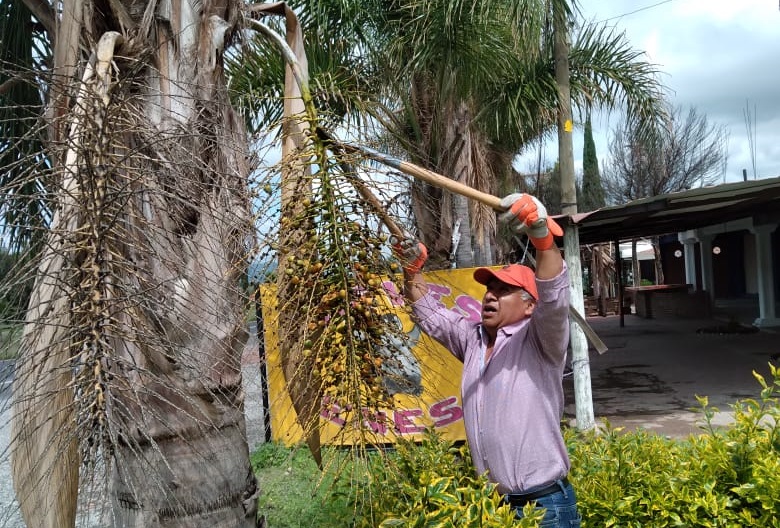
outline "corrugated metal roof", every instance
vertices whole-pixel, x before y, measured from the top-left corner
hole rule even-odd
[[[564,225],[576,224],[579,229],[580,244],[586,244],[673,233],[752,217],[755,224],[776,223],[780,222],[780,177],[705,187],[636,200],[623,205],[607,207],[595,211],[556,218]]]

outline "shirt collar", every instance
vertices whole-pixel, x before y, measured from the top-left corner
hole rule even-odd
[[[517,322],[504,326],[498,329],[499,334],[503,333],[504,335],[509,336],[524,329],[530,322],[531,317],[527,317]],[[486,336],[486,332],[482,323],[480,323],[480,328],[481,334],[484,338]]]

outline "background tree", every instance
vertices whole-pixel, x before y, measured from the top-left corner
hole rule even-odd
[[[605,206],[604,190],[601,180],[595,143],[593,136],[591,117],[591,112],[587,109],[583,134],[584,139],[583,152],[583,167],[581,191],[578,195],[578,210],[582,212],[593,211]],[[598,306],[598,313],[603,316],[606,312],[605,301],[608,294],[609,282],[605,281],[610,274],[607,266],[609,257],[605,252],[610,248],[601,246],[591,246],[582,250],[582,261],[588,270],[584,289],[596,297]]]
[[[667,118],[659,122],[650,122],[634,119],[626,119],[615,129],[613,139],[610,145],[610,160],[604,170],[604,181],[607,200],[610,204],[621,204],[629,201],[713,184],[723,176],[727,157],[727,131],[720,125],[709,123],[705,115],[699,113],[692,107],[686,113],[679,107],[669,113]],[[656,237],[653,241],[655,257],[655,282],[661,285],[664,281],[660,258],[660,248]],[[632,242],[634,286],[640,284],[639,266],[636,257],[636,241]]]
[[[557,101],[548,2],[537,0],[465,3],[451,0],[424,2],[405,0],[372,4],[347,27],[361,29],[340,34],[359,38],[353,46],[321,46],[338,54],[348,51],[348,60],[325,53],[311,57],[313,84],[342,78],[345,82],[337,92],[353,102],[334,106],[356,110],[375,126],[373,139],[364,128],[353,135],[365,141],[378,141],[385,148],[415,163],[494,195],[511,190],[512,159],[528,144],[554,130]],[[631,49],[625,36],[602,26],[587,25],[579,31],[572,49],[572,85],[576,104],[610,108],[623,107],[630,115],[655,116],[660,110],[660,88],[654,67],[641,59],[641,53]],[[495,212],[421,182],[411,182],[411,205],[416,233],[431,250],[431,267],[450,267],[453,253],[458,266],[490,263],[494,260]],[[329,1],[316,8],[312,2],[294,2],[308,33],[309,24],[323,27],[340,10],[349,14],[351,2]],[[241,68],[241,64],[264,64],[261,54],[246,49],[246,59],[234,62],[234,86],[247,85],[256,68]],[[339,73],[349,61],[358,61],[345,70],[370,74],[370,82],[325,73],[333,66]],[[452,241],[456,221],[460,221],[460,242],[453,252]],[[244,106],[251,109],[259,104],[244,98]],[[365,88],[363,93],[347,87]]]
[[[557,89],[555,83],[550,8],[547,2],[528,3],[523,7],[528,13],[520,21],[519,42],[504,39],[497,44],[480,36],[488,32],[499,35],[516,33],[511,27],[489,28],[463,33],[456,29],[468,23],[455,18],[450,26],[424,28],[398,36],[399,42],[409,42],[408,50],[427,50],[419,55],[429,62],[398,60],[401,69],[393,77],[404,82],[404,73],[418,71],[421,78],[454,82],[442,93],[457,96],[453,101],[430,96],[444,89],[436,84],[409,90],[406,82],[394,84],[396,93],[410,93],[419,100],[411,100],[403,116],[414,116],[410,126],[390,131],[407,152],[415,153],[418,163],[455,178],[468,177],[467,183],[485,192],[500,195],[512,190],[506,185],[513,158],[529,142],[554,131],[557,112]],[[628,103],[630,113],[651,114],[660,91],[651,66],[637,59],[620,35],[587,26],[578,36],[571,53],[573,86],[578,103],[590,97],[596,104],[611,107],[619,102]],[[494,256],[494,212],[480,209],[453,209],[448,205],[449,195],[417,183],[412,195],[415,218],[424,241],[443,258],[449,253],[452,223],[455,218],[471,227],[471,233],[462,232],[456,258],[457,266],[492,263]],[[479,68],[489,65],[494,57],[511,57],[500,69],[490,67],[487,75],[455,77],[446,75],[449,71],[468,71],[461,61],[475,61]],[[447,42],[448,30],[461,39],[472,35],[478,38]],[[429,138],[407,134],[408,130],[429,131]],[[440,50],[464,50],[460,57]],[[488,241],[486,250],[478,250],[482,241]],[[455,138],[452,142],[442,141],[442,136]],[[465,16],[467,12],[454,11],[455,16]],[[426,217],[442,224],[435,227]],[[450,136],[436,131],[458,132]],[[452,2],[436,2],[443,7]],[[432,20],[449,20],[445,16]],[[512,19],[504,17],[508,26]],[[635,84],[624,82],[630,78]]]
[[[595,210],[605,205],[604,189],[601,180],[595,143],[593,136],[592,126],[590,112],[587,112],[584,128],[583,168],[581,200],[578,200],[580,210],[584,212]]]
[[[46,63],[51,54],[46,28],[53,23],[45,18],[45,12],[40,16],[45,22],[36,22],[30,10],[21,0],[0,0],[0,185],[4,189],[0,206],[4,238],[11,253],[18,253],[40,241],[43,226],[50,220],[51,214],[48,200],[41,191],[50,161],[43,146],[46,138],[46,128],[41,126],[39,119],[43,112],[44,96],[41,87],[45,81],[41,75],[49,69]],[[40,174],[38,178],[24,177],[33,170]]]
[[[23,317],[28,305],[33,283],[33,277],[25,273],[28,268],[21,258],[25,253],[12,252],[0,246],[0,277],[6,278],[3,282],[9,286],[0,288],[0,316],[3,320],[14,321],[19,320]]]
[[[603,179],[607,201],[611,204],[621,204],[632,200],[714,184],[723,176],[727,154],[728,133],[724,127],[709,122],[706,116],[691,108],[686,112],[679,107],[668,113],[668,118],[656,123],[633,119],[625,119],[615,128],[609,150],[609,161],[604,168]]]
[[[533,186],[528,186],[528,191],[538,197],[544,204],[551,203],[547,211],[551,214],[561,214],[561,196],[562,192],[561,185],[561,177],[559,165],[557,161],[553,166],[545,171],[535,182]]]
[[[373,0],[295,0],[286,3],[295,11],[306,51],[307,68],[312,100],[316,107],[320,124],[329,129],[343,127],[351,134],[365,134],[365,127],[369,127],[372,109],[383,95],[377,88],[379,69],[383,68],[383,63],[370,61],[372,49],[380,46],[386,37],[376,32],[376,17],[381,17],[384,2]],[[241,110],[248,130],[251,134],[262,135],[281,132],[284,96],[285,62],[278,48],[270,43],[267,37],[256,31],[248,31],[242,45],[226,56],[226,69],[230,79],[230,96],[235,106]],[[263,23],[284,34],[284,18],[263,18]]]

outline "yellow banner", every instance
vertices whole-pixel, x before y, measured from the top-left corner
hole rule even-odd
[[[401,368],[392,376],[403,378],[403,384],[388,384],[394,403],[393,408],[380,411],[378,416],[369,416],[363,411],[361,428],[349,427],[356,417],[352,409],[342,409],[337,405],[324,400],[320,417],[321,439],[322,444],[349,445],[355,443],[357,434],[364,435],[363,441],[376,444],[391,443],[400,437],[417,439],[428,428],[433,428],[447,440],[465,440],[460,395],[460,383],[462,364],[445,349],[422,332],[405,311],[397,307],[388,317],[401,326],[408,339]],[[262,289],[262,311],[268,375],[272,440],[289,445],[297,444],[304,439],[288,394],[280,361],[277,335],[274,321],[278,320],[274,299],[270,287]],[[447,307],[476,322],[481,319],[481,303],[484,287],[473,280],[473,269],[459,269],[426,273],[425,277],[433,294]],[[385,281],[385,287],[394,303],[403,302],[392,281]]]

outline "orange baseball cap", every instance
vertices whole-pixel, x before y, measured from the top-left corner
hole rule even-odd
[[[526,266],[517,264],[510,264],[499,269],[485,268],[487,267],[479,268],[473,274],[474,280],[481,284],[487,284],[493,277],[504,283],[522,288],[532,295],[535,300],[538,300],[538,293],[536,285],[536,279],[534,271],[530,268]]]

